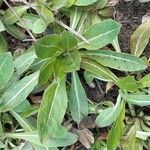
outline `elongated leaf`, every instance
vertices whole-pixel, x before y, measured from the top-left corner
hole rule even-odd
[[[82,58],[81,68],[85,69],[86,70],[91,73],[94,77],[99,79],[101,80],[108,81],[112,81],[117,82],[118,78],[107,68],[101,65],[95,61],[90,59],[84,58],[83,60]]]
[[[14,133],[6,134],[6,136],[12,138],[17,139],[15,138],[22,139],[23,139],[32,143],[36,144],[40,146],[44,146],[42,145],[49,147],[61,147],[70,145],[76,142],[77,140],[77,136],[74,134],[67,132],[69,133],[65,134],[63,138],[51,138],[49,139],[45,142],[43,144],[41,143],[37,132],[36,131],[34,132],[30,132]]]
[[[4,85],[5,87],[5,84],[9,81],[13,74],[14,70],[13,61],[13,57],[12,59],[11,53],[8,52],[8,53],[1,54],[0,57],[0,90]]]
[[[120,109],[120,113],[116,121],[113,125],[108,135],[107,145],[107,149],[110,150],[116,150],[118,145],[120,142],[121,137],[123,132],[124,125],[124,121],[123,123],[125,116],[125,108],[123,104],[123,102]]]
[[[0,21],[0,32],[4,31],[5,29],[5,28],[1,20]]]
[[[0,35],[0,54],[3,53],[7,52],[8,48],[8,45],[5,39],[3,34],[1,32]]]
[[[69,0],[62,0],[64,1],[60,0],[52,0],[52,10],[55,11],[67,5],[67,1]]]
[[[97,116],[96,121],[97,126],[101,127],[105,127],[111,125],[117,118],[119,114],[120,110],[119,107],[120,109],[121,99],[121,95],[119,94],[118,96],[116,105],[114,107],[110,107],[106,109],[105,109]]]
[[[150,95],[137,95],[127,94],[121,93],[121,94],[125,101],[130,102],[128,103],[134,104],[140,106],[146,106],[150,105]]]
[[[70,94],[70,108],[71,114],[74,120],[79,124],[82,119],[88,115],[88,99],[86,95],[85,91],[82,85],[78,76],[77,72],[73,72],[72,75],[72,82]]]
[[[58,83],[53,83],[45,90],[44,95],[42,101],[42,102],[38,115],[38,127],[39,135],[41,140],[44,141],[48,139],[48,137],[52,137],[56,136],[57,137],[58,132],[67,108],[67,102],[68,102],[66,90],[65,83],[65,81],[63,80]]]
[[[108,44],[110,44],[115,38],[118,34],[120,30],[120,24],[113,20],[109,19],[107,20],[106,20],[100,23],[95,24],[88,29],[83,35],[89,42],[89,44],[87,44],[84,42],[79,42],[78,44],[79,48],[84,48],[89,49],[96,50],[105,46]]]
[[[14,7],[11,9],[9,8],[5,11],[4,16],[4,22],[8,25],[9,25],[13,24],[19,20],[18,17],[19,17],[21,17],[24,12],[30,7],[26,5],[23,6],[20,6]],[[13,8],[14,12],[12,10]],[[17,18],[16,15],[18,16]],[[15,11],[15,15],[14,13]]]
[[[26,39],[27,37],[25,33],[18,27],[14,25],[5,25],[6,31],[11,35],[16,38],[20,40]]]
[[[36,53],[38,57],[43,59],[51,57],[58,53],[60,53],[60,51],[62,51],[58,44],[60,40],[60,36],[58,35],[48,35],[50,36],[46,36],[40,39],[35,45],[35,47]]]
[[[14,62],[14,64],[17,74],[20,75],[23,73],[28,69],[35,59],[36,58],[37,58],[34,51],[32,51],[27,53],[26,53],[17,58]]]
[[[108,67],[120,70],[127,71],[137,71],[146,69],[147,66],[146,65],[143,61],[139,58],[138,57],[123,53],[119,53],[111,51],[105,50],[96,50],[94,51],[86,51],[85,54],[92,57],[93,58],[98,62],[103,65]]]
[[[74,4],[74,5],[81,6],[85,6],[90,5],[97,1],[98,0],[76,0]]]
[[[30,93],[36,85],[37,85],[38,81],[39,72],[35,72],[37,73],[34,73],[30,75],[25,77],[15,84],[10,87],[4,94],[4,96],[3,94],[1,98],[2,100],[2,105],[1,103],[0,108],[1,112],[5,112],[10,110],[17,106],[18,105],[24,100],[25,100]]]
[[[15,118],[22,127],[23,127],[25,131],[32,131],[33,130],[33,126],[32,128],[31,124],[28,123],[27,120],[26,120],[22,117],[16,112],[12,110],[10,112]]]
[[[141,131],[137,131],[136,133],[136,137],[137,137],[143,140],[147,140],[148,137],[150,137],[150,132]]]
[[[146,22],[146,23],[141,24],[133,34],[131,37],[131,53],[136,56],[140,56],[143,52],[146,47],[147,43],[148,45],[150,34],[150,22]]]

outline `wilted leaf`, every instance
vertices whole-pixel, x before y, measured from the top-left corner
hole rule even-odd
[[[87,51],[83,53],[89,56],[90,56],[96,60],[96,61],[105,66],[119,70],[128,71],[137,71],[146,69],[146,63],[139,58],[135,56],[130,55],[130,54],[114,52],[115,51],[103,50],[98,50],[92,51],[93,50],[89,51]]]
[[[30,75],[25,77],[13,85],[9,88],[8,89],[2,96],[1,98],[2,100],[2,105],[1,103],[0,108],[1,112],[5,112],[11,110],[18,105],[24,100],[25,100],[30,93],[36,85],[37,85],[38,81],[39,72],[35,72],[37,73],[34,73]]]
[[[146,47],[147,43],[148,45],[150,34],[150,22],[146,22],[142,24],[141,24],[132,35],[131,38],[131,53],[134,55],[139,57],[143,52]]]
[[[50,137],[57,137],[59,133],[61,123],[62,123],[67,107],[68,100],[67,97],[66,89],[65,84],[65,80],[63,80],[58,83],[53,83],[45,90],[41,106],[39,110],[38,119],[38,128],[39,134],[41,141],[45,141]]]
[[[88,99],[86,95],[85,91],[82,85],[78,76],[77,72],[73,72],[72,75],[72,81],[70,95],[70,109],[72,117],[75,121],[79,124],[82,119],[88,115]]]

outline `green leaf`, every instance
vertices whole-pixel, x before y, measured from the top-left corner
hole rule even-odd
[[[0,148],[2,149],[6,148],[6,147],[0,140]]]
[[[82,54],[85,54],[92,57],[93,58],[98,62],[103,65],[114,69],[125,71],[137,71],[146,69],[147,66],[146,65],[144,61],[143,61],[139,58],[135,56],[129,54],[121,53],[116,52],[107,50],[96,50],[94,51],[90,50],[92,51],[87,51]]]
[[[74,5],[81,6],[87,6],[92,4],[96,2],[98,0],[76,0],[74,4]]]
[[[53,22],[54,22],[54,16],[51,10],[46,7],[45,6],[41,1],[38,1],[38,2],[36,6],[37,13],[40,15],[38,16],[40,16],[46,21],[47,25]]]
[[[148,138],[149,136],[150,138],[150,132],[141,131],[137,131],[136,133],[136,137],[142,139],[143,140],[147,140]]]
[[[59,44],[58,44],[60,40],[60,36],[58,35],[50,35],[46,36],[42,38],[35,43],[35,47],[36,53],[38,57],[43,59],[48,58],[61,53],[62,50],[60,46],[59,48]]]
[[[6,137],[8,137],[16,139],[16,138],[19,139],[23,139],[32,143],[36,144],[40,146],[44,146],[42,145],[49,147],[61,147],[65,146],[64,147],[72,144],[76,142],[77,140],[77,136],[74,134],[68,132],[63,138],[50,138],[45,142],[41,143],[37,132],[35,131],[33,132],[28,132],[16,133],[12,133],[6,134]]]
[[[0,19],[0,32],[4,31],[5,29],[5,28],[2,21]]]
[[[60,0],[52,0],[52,4],[51,8],[54,12],[55,11],[67,5],[67,1],[69,0],[62,0],[64,1]]]
[[[6,31],[11,35],[16,38],[20,40],[26,39],[27,37],[27,35],[18,27],[14,25],[5,25]]]
[[[121,93],[121,94],[125,101],[127,101],[129,103],[140,106],[146,106],[150,105],[150,95],[137,95],[127,94]]]
[[[96,121],[96,125],[100,127],[105,127],[111,125],[117,118],[120,112],[119,110],[121,109],[119,109],[121,105],[121,96],[119,93],[116,104],[114,107],[110,107],[106,109],[105,109],[97,116]]]
[[[67,51],[68,50],[69,51],[74,47],[77,45],[77,40],[74,35],[69,32],[66,31],[61,34],[61,38],[59,44],[59,45],[61,48],[62,49],[66,50]]]
[[[81,58],[81,56],[79,52],[77,51],[73,53],[69,53],[69,51],[67,55],[64,59],[62,59],[61,58],[57,60],[61,62],[60,63],[65,73],[66,72],[72,72],[78,70],[80,70]]]
[[[12,7],[12,9],[9,8],[5,11],[4,16],[4,20],[5,24],[10,25],[14,24],[15,23],[19,20],[18,17],[19,17],[21,17],[24,12],[30,7],[26,5],[22,6]],[[17,17],[16,18],[16,15],[19,16]],[[12,11],[13,8],[14,11]]]
[[[85,70],[84,73],[84,77],[87,84],[91,84],[94,79],[94,76],[89,72]]]
[[[118,82],[118,86],[123,90],[130,91],[128,92],[133,92],[139,89],[137,88],[139,87],[137,83],[137,81],[136,81],[134,76],[128,76],[124,78],[119,80]]]
[[[120,26],[121,27],[119,23],[113,20],[109,19],[104,21],[103,21],[100,23],[95,24],[88,29],[83,33],[83,37],[85,37],[89,42],[89,44],[87,44],[83,41],[78,43],[78,47],[80,48],[84,48],[89,49],[96,50],[105,46],[108,44],[110,44],[118,34],[120,30]]]
[[[8,48],[8,46],[7,42],[4,37],[2,33],[0,33],[0,54],[7,52]]]
[[[142,24],[141,24],[132,35],[131,38],[131,53],[134,55],[139,57],[143,52],[146,47],[146,45],[147,45],[149,41],[150,29],[150,22],[146,22]]]
[[[51,76],[54,70],[53,71],[54,67],[53,69],[55,63],[55,59],[51,59],[51,58],[47,60],[42,66],[40,70],[39,83],[41,85],[45,83],[47,83],[47,82]]]
[[[118,78],[107,68],[105,67],[93,60],[85,58],[82,58],[81,68],[85,69],[87,71],[96,78],[97,78],[104,81],[109,81],[118,82]]]
[[[35,59],[36,58],[37,58],[34,51],[30,51],[32,52],[25,53],[19,57],[14,61],[14,65],[18,76],[19,75],[20,75],[26,71],[31,65]]]
[[[108,1],[109,0],[97,0],[97,1],[94,5],[99,9],[101,9],[105,7],[107,5]]]
[[[75,0],[67,0],[67,4],[66,7],[70,7],[74,4]]]
[[[150,74],[148,74],[141,79],[140,80],[138,83],[140,83],[141,88],[143,88],[150,87]]]
[[[74,120],[75,121],[79,124],[82,119],[88,115],[88,99],[86,95],[85,91],[82,85],[78,76],[77,72],[73,72],[72,75],[72,81],[70,95],[70,100],[69,104],[72,117]]]
[[[0,89],[4,87],[10,79],[12,76],[14,72],[13,60],[12,56],[10,52],[6,53],[0,55]]]
[[[33,25],[32,29],[33,33],[38,34],[42,33],[46,30],[47,26],[47,25],[46,21],[42,18],[40,18],[36,20],[33,24]]]
[[[25,131],[33,131],[33,127],[31,125],[31,123],[30,125],[28,121],[27,123],[27,120],[22,117],[16,112],[12,110],[10,112],[15,118],[18,122],[23,128]]]
[[[5,112],[13,109],[14,108],[27,98],[27,97],[36,85],[37,85],[38,81],[39,72],[35,72],[37,73],[34,73],[30,75],[25,77],[16,83],[11,86],[2,96],[1,98],[2,100],[2,105],[1,103],[0,108],[1,112]]]
[[[67,104],[68,102],[65,84],[65,80],[63,80],[58,83],[53,82],[45,91],[44,94],[42,101],[42,102],[38,115],[38,128],[39,134],[41,141],[44,141],[51,137],[57,136],[61,124],[67,108]]]
[[[125,116],[125,107],[123,103],[124,102],[122,102],[120,110],[120,113],[117,119],[113,125],[110,131],[109,131],[107,143],[107,149],[110,150],[116,150],[118,145],[119,145],[121,137],[123,132],[124,126],[124,121],[123,123]]]

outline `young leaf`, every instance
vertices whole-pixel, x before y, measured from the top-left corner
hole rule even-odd
[[[141,79],[140,80],[138,83],[140,83],[142,89],[143,88],[150,87],[150,74],[149,74],[145,76]]]
[[[121,93],[121,94],[125,101],[127,101],[129,103],[140,106],[146,106],[150,105],[150,95],[137,95],[127,94]]]
[[[118,116],[120,111],[119,112],[120,108],[119,110],[121,103],[121,95],[119,94],[118,96],[116,105],[114,107],[110,107],[106,109],[105,109],[97,116],[96,121],[97,126],[101,127],[105,127],[110,125],[116,120]]]
[[[139,87],[137,83],[137,81],[136,81],[134,76],[128,76],[124,78],[119,80],[118,82],[118,86],[123,90],[130,91],[128,92],[133,92],[139,89],[137,88]]]
[[[23,73],[28,69],[35,59],[36,58],[37,58],[34,51],[32,51],[27,53],[26,53],[17,58],[14,62],[14,64],[17,74],[20,75]]]
[[[37,85],[38,81],[39,72],[35,72],[37,73],[34,73],[30,75],[25,77],[13,85],[3,94],[1,98],[2,100],[2,105],[1,103],[0,108],[1,112],[5,112],[11,110],[21,103],[24,99],[25,100],[30,93],[34,88]]]
[[[39,83],[41,85],[45,83],[47,83],[47,82],[51,76],[54,70],[53,71],[54,67],[53,69],[55,63],[55,59],[49,58],[51,59],[46,60],[46,61],[42,66],[40,70]]]
[[[130,54],[120,53],[116,52],[107,50],[98,50],[92,51],[93,50],[84,52],[84,54],[85,54],[92,57],[93,58],[98,62],[103,65],[114,69],[125,71],[137,71],[146,69],[147,66],[146,65],[141,59],[135,56],[129,55]]]
[[[35,44],[35,48],[37,56],[42,59],[48,58],[53,56],[61,52],[61,50],[62,52],[61,47],[59,47],[59,44],[58,44],[60,40],[60,36],[58,35],[48,35],[50,36],[46,36],[42,38],[36,43]]]
[[[125,108],[123,102],[122,102],[120,110],[120,113],[116,121],[113,125],[108,135],[107,145],[107,149],[110,150],[116,150],[118,145],[120,142],[121,137],[123,132],[124,124],[123,119],[124,121],[125,115]]]
[[[16,112],[12,110],[10,112],[15,118],[23,128],[25,131],[32,131],[33,130],[33,126],[32,128],[31,124],[28,124],[30,123],[26,121],[28,120],[26,120],[22,117]]]
[[[9,81],[12,76],[14,71],[13,60],[12,56],[10,52],[2,54],[0,56],[0,89],[5,86],[5,84]]]
[[[120,30],[120,24],[113,20],[109,19],[107,20],[106,20],[100,23],[95,24],[88,29],[83,33],[83,37],[85,37],[89,42],[89,44],[87,44],[84,42],[83,41],[78,43],[78,47],[80,48],[84,48],[89,49],[96,50],[105,46],[108,44],[110,44],[118,34]]]
[[[146,47],[146,45],[147,45],[149,41],[150,29],[150,22],[146,22],[146,23],[141,24],[133,34],[131,37],[131,53],[134,55],[139,57],[143,52]]]
[[[101,65],[95,61],[90,59],[84,58],[82,58],[81,68],[85,69],[87,71],[96,78],[97,78],[104,81],[110,81],[117,82],[118,80],[118,78],[107,68]]]
[[[69,104],[72,117],[75,121],[79,124],[82,119],[88,115],[88,99],[86,95],[85,91],[82,85],[78,76],[77,72],[73,72],[72,75],[72,81],[70,95],[70,102]]]
[[[67,107],[68,100],[67,97],[66,89],[65,84],[65,80],[63,80],[58,83],[53,83],[45,90],[44,95],[42,101],[42,102],[38,115],[38,128],[39,134],[41,141],[45,141],[50,137],[58,136],[57,135],[57,133],[63,120],[63,118],[65,114]]]
[[[0,34],[0,54],[7,52],[8,48],[8,45],[5,39],[3,34],[1,32]]]
[[[75,134],[69,133],[69,132],[65,134],[63,138],[50,138],[45,142],[41,143],[37,132],[35,131],[33,131],[31,132],[14,133],[8,133],[7,132],[6,137],[17,139],[15,138],[20,139],[22,139],[30,142],[40,146],[55,147],[61,147],[65,146],[64,147],[72,144],[76,142],[77,140],[77,136]]]
[[[11,8],[14,10],[14,12],[9,8],[5,11],[4,16],[4,20],[5,24],[10,25],[15,23],[19,20],[18,17],[19,17],[21,17],[24,12],[30,7],[26,5],[22,6],[19,6]],[[16,18],[16,15],[19,16],[17,17]],[[14,13],[15,12],[15,15]]]
[[[87,6],[92,4],[96,2],[98,0],[76,0],[74,4],[74,5],[79,6]]]

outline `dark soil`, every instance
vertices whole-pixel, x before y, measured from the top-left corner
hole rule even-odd
[[[139,3],[138,0],[136,0],[129,2],[125,2],[124,0],[120,0],[118,4],[115,6],[114,11],[114,18],[119,22],[122,24],[122,28],[120,33],[119,40],[122,52],[129,52],[130,50],[130,38],[133,33],[141,23],[142,19],[142,17],[148,13],[150,13],[150,2],[144,3]],[[145,52],[150,54],[150,44],[149,44],[146,49]]]

